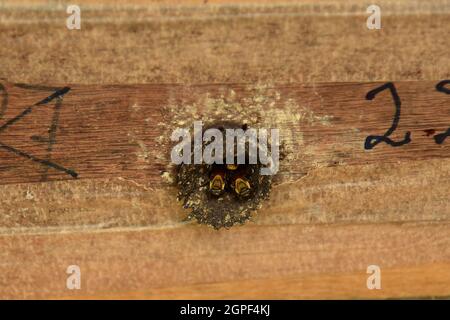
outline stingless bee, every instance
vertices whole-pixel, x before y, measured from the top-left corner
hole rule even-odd
[[[219,196],[223,193],[225,189],[225,185],[226,173],[221,167],[217,167],[212,170],[212,171],[210,175],[210,179],[209,188],[210,192],[215,196]]]
[[[225,190],[226,185],[235,192],[238,197],[242,198],[246,198],[250,195],[251,191],[251,185],[249,181],[245,176],[246,171],[244,166],[241,166],[233,164],[228,165],[224,166],[223,165],[214,167],[211,172],[210,177],[209,189],[211,193],[215,196],[220,196]]]

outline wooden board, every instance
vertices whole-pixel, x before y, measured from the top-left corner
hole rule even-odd
[[[83,248],[86,235],[92,241],[110,231],[94,250],[105,252],[101,247],[107,243],[118,250],[128,251],[130,243],[136,242],[137,258],[155,270],[151,283],[163,291],[145,291],[147,281],[139,281],[131,296],[156,297],[160,294],[170,297],[186,297],[175,288],[203,282],[209,273],[209,281],[222,282],[268,277],[272,282],[285,275],[291,277],[284,268],[300,268],[300,283],[311,281],[303,273],[316,274],[315,266],[299,266],[301,252],[314,237],[335,254],[352,246],[363,247],[346,270],[338,261],[335,266],[319,260],[317,267],[328,277],[339,270],[361,274],[349,274],[352,284],[359,278],[364,280],[364,265],[369,263],[373,245],[378,248],[382,232],[391,242],[400,237],[416,241],[418,236],[427,238],[427,257],[437,258],[444,277],[449,251],[446,247],[450,230],[446,222],[450,215],[448,205],[448,167],[444,162],[450,155],[446,140],[433,139],[445,133],[450,122],[450,113],[445,111],[449,99],[442,81],[390,83],[390,87],[382,83],[349,83],[262,87],[247,85],[203,85],[197,86],[161,85],[121,86],[78,86],[43,88],[38,86],[3,84],[8,100],[4,108],[4,121],[1,127],[2,165],[2,229],[5,235],[30,234],[30,238],[20,236],[18,244],[31,253],[36,250],[35,241],[46,248],[56,246],[48,233],[69,232],[75,248],[67,247],[68,242],[62,239],[63,246],[54,250],[60,254],[67,250],[78,256],[75,260],[97,275],[100,270],[90,270],[91,261],[79,252],[93,249]],[[262,230],[256,229],[252,224],[211,234],[222,235],[218,243],[227,243],[226,239],[250,237],[247,245],[223,248],[205,239],[210,232],[205,226],[185,225],[181,218],[188,213],[176,202],[176,188],[170,183],[172,171],[169,154],[174,143],[170,141],[171,132],[181,123],[190,129],[194,120],[204,120],[206,125],[222,120],[227,115],[256,127],[279,128],[285,153],[272,198],[253,220]],[[410,165],[418,160],[427,160],[435,163],[427,184],[443,181],[441,187],[433,187],[432,200],[421,197],[411,207],[411,197],[405,189],[418,184],[416,173],[421,165]],[[394,141],[403,141],[406,132],[410,132],[410,142],[397,146],[382,142],[370,149],[364,144],[367,137],[374,134],[382,135],[391,125],[396,110],[391,91],[395,89],[401,102],[398,129],[389,137]],[[382,168],[403,161],[401,169],[407,171],[410,181],[389,177]],[[340,180],[350,171],[358,170],[364,164],[366,184]],[[396,266],[395,249],[375,261],[392,271]],[[355,201],[350,198],[345,212],[335,208],[344,207],[345,187],[365,193]],[[337,176],[318,182],[311,173],[320,167]],[[274,259],[284,266],[271,263],[271,269],[252,269],[254,262]],[[341,226],[341,223],[407,223],[396,226]],[[241,268],[232,272],[232,265],[224,268],[228,255],[237,255]],[[387,194],[385,182],[378,182],[381,176],[398,190],[396,196]],[[102,295],[102,280],[85,280],[88,288],[96,283],[95,292]],[[197,276],[191,279],[181,270],[185,266],[195,267]],[[276,241],[259,249],[254,246],[268,238]],[[37,277],[44,283],[57,269]],[[424,220],[421,233],[415,235],[416,223]],[[431,211],[416,210],[419,205],[435,206]],[[46,288],[46,294],[56,297],[57,288]],[[107,262],[121,269],[125,266],[106,257]],[[22,189],[17,183],[39,183]],[[367,94],[386,87],[371,99]],[[165,259],[152,258],[159,250]],[[120,291],[110,295],[120,297],[128,295]],[[227,293],[211,293],[215,297],[225,297]],[[266,293],[267,297],[282,297],[277,293]],[[309,295],[292,293],[289,297],[303,297]],[[343,239],[334,244],[332,234]],[[249,292],[239,292],[241,297],[250,297]],[[335,226],[313,227],[332,222]],[[131,218],[129,208],[138,208]],[[158,239],[154,245],[150,244],[152,236]],[[121,199],[110,192],[115,188]],[[410,262],[419,263],[419,258],[415,256]],[[329,203],[329,209],[316,209]],[[117,248],[116,240],[125,245]],[[135,261],[127,268],[141,264]],[[221,285],[210,290],[223,290]],[[355,237],[359,242],[349,245]],[[291,223],[304,225],[300,229]],[[282,268],[274,274],[272,268]],[[392,295],[399,289],[393,286]],[[192,240],[191,248],[185,247]]]
[[[110,178],[122,177],[150,187],[161,187],[161,174],[169,170],[171,148],[176,144],[171,141],[172,131],[178,128],[193,130],[193,121],[202,121],[205,127],[221,121],[231,120],[254,128],[279,129],[281,137],[281,152],[287,160],[282,162],[280,175],[293,181],[307,174],[313,167],[386,163],[410,160],[422,160],[446,158],[450,156],[446,141],[449,135],[450,113],[448,106],[450,80],[422,82],[374,83],[354,83],[264,86],[252,85],[201,85],[79,86],[62,86],[46,87],[18,84],[3,84],[3,123],[0,127],[0,146],[3,152],[0,174],[3,184],[71,179]]]
[[[435,136],[446,132],[450,125],[449,95],[435,88],[440,81],[450,78],[447,32],[450,8],[447,0],[424,5],[417,1],[378,1],[384,13],[382,30],[366,30],[366,6],[356,1],[298,1],[239,5],[234,1],[217,1],[212,4],[138,1],[123,5],[108,1],[83,1],[85,23],[79,32],[65,29],[65,8],[39,1],[2,3],[0,30],[3,88],[0,92],[0,298],[394,298],[450,296],[449,139],[436,143]],[[177,190],[171,183],[170,134],[174,127],[189,127],[196,118],[208,123],[228,117],[260,127],[281,128],[286,156],[275,180],[271,197],[248,224],[218,231],[183,220],[187,212],[175,201]],[[368,135],[383,135],[392,124],[397,106],[388,88],[368,101],[366,93],[392,80],[402,104],[398,125],[389,138],[400,142],[409,130],[411,141],[396,148],[382,142],[369,151],[363,147]],[[82,290],[66,289],[67,267],[73,263],[81,267]],[[370,264],[381,266],[382,290],[367,290],[367,268]],[[65,86],[70,88],[63,98],[36,104]]]

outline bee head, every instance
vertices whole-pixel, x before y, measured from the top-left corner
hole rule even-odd
[[[223,178],[220,174],[215,174],[210,181],[210,185],[209,187],[210,191],[213,195],[218,196],[224,191],[225,186],[225,182]]]

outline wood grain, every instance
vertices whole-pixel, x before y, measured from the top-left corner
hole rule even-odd
[[[67,1],[0,1],[0,81],[8,92],[8,101],[1,110],[0,126],[53,92],[56,87],[71,87],[58,106],[56,101],[33,108],[31,112],[0,133],[0,142],[29,154],[74,170],[79,174],[77,179],[4,148],[0,149],[0,298],[104,298],[108,299],[207,298],[371,298],[450,297],[450,271],[449,140],[438,146],[432,137],[450,126],[448,95],[435,91],[436,82],[450,78],[448,44],[450,1],[378,0],[382,13],[382,30],[367,30],[367,4],[359,1],[277,1],[217,0],[211,1],[81,0],[82,30],[72,31],[65,27]],[[260,126],[282,128],[286,154],[269,199],[248,224],[219,231],[183,221],[186,213],[175,200],[177,189],[170,184],[169,135],[174,127],[189,126],[195,118],[208,122],[228,117]],[[365,99],[366,92],[388,81],[393,81],[402,100],[401,119],[392,139],[399,140],[410,130],[412,142],[397,149],[381,143],[372,150],[364,150],[364,141],[368,134],[383,134],[390,125],[395,109],[386,90],[371,101]],[[82,290],[66,289],[67,266],[73,264],[81,266]],[[382,290],[367,290],[367,265],[381,266]],[[0,104],[6,99],[0,90]]]
[[[62,266],[71,260],[82,266],[87,278],[79,297],[120,298],[189,297],[188,291],[205,290],[210,293],[198,297],[312,298],[317,297],[373,297],[400,296],[401,288],[419,273],[414,266],[439,270],[428,283],[434,295],[447,295],[449,286],[433,284],[448,280],[448,243],[450,211],[448,205],[448,143],[437,144],[424,130],[445,131],[450,121],[450,113],[442,112],[448,104],[448,95],[435,90],[436,81],[394,83],[402,99],[401,124],[392,139],[401,139],[406,131],[411,131],[412,142],[396,148],[380,142],[373,150],[363,150],[366,135],[385,131],[392,121],[394,108],[388,90],[374,100],[366,100],[366,93],[383,83],[347,83],[258,87],[246,85],[205,85],[73,86],[62,99],[54,142],[50,153],[47,142],[30,140],[34,134],[45,132],[56,102],[35,106],[31,112],[15,123],[11,122],[22,110],[52,93],[32,86],[3,84],[9,96],[3,122],[11,125],[0,133],[1,142],[43,159],[49,159],[77,171],[78,178],[2,149],[2,225],[5,259],[15,251],[14,260],[22,262],[34,253],[43,254],[37,261],[30,259],[32,274],[40,268],[36,263],[46,265],[46,271],[33,276],[23,268],[13,288],[6,284],[13,271],[7,264],[2,274],[6,288],[21,290],[15,293],[3,293],[7,297],[69,297],[63,287],[64,281],[50,281],[48,277],[65,277]],[[171,173],[169,154],[172,144],[168,138],[181,118],[189,129],[194,119],[221,120],[214,112],[217,107],[246,116],[256,115],[256,124],[276,124],[282,133],[282,145],[288,146],[271,200],[253,220],[259,228],[250,225],[217,232],[202,226],[189,226],[181,221],[186,213],[175,201],[176,188],[164,178],[164,173]],[[397,279],[380,293],[364,292],[365,268],[372,263],[382,265],[389,279]],[[249,287],[257,279],[267,279],[270,291],[258,286],[251,290],[230,284],[238,279]],[[402,277],[392,277],[404,263],[414,271]],[[410,296],[425,294],[414,285],[405,291]],[[351,182],[351,171],[358,172],[366,181]],[[423,160],[428,160],[425,176],[417,176]],[[311,293],[297,292],[294,287],[310,286]],[[328,287],[325,282],[332,282],[335,273],[339,283]],[[123,272],[134,274],[132,280],[122,277]],[[360,194],[358,201],[352,194],[357,189]],[[398,176],[389,177],[395,167]],[[433,184],[433,193],[424,192]],[[101,262],[91,258],[100,254]],[[110,254],[106,247],[116,248]],[[415,243],[403,248],[402,243]],[[234,247],[232,239],[240,239]],[[40,182],[35,187],[27,183]],[[210,286],[198,283],[217,283]],[[106,274],[117,274],[111,279]],[[44,291],[34,289],[44,286]]]
[[[382,142],[369,151],[363,146],[368,135],[382,136],[392,123],[396,110],[391,93],[387,88],[370,101],[366,97],[368,92],[383,85],[383,83],[350,83],[277,86],[237,85],[196,85],[72,86],[59,106],[53,101],[46,105],[32,106],[52,94],[54,90],[36,90],[31,86],[4,84],[8,99],[3,118],[4,122],[0,135],[1,143],[41,159],[50,159],[76,171],[79,179],[120,177],[133,180],[140,184],[157,187],[163,185],[161,175],[169,165],[171,148],[175,145],[170,140],[171,132],[177,128],[189,128],[192,132],[194,120],[203,121],[205,126],[228,119],[259,128],[280,129],[286,160],[282,164],[281,176],[287,175],[294,180],[308,173],[311,168],[320,166],[368,164],[445,158],[449,157],[448,143],[435,143],[434,136],[445,133],[450,123],[450,113],[447,94],[435,90],[439,80],[422,82],[399,82],[394,84],[402,103],[398,129],[389,138],[401,142],[408,131],[412,134],[411,142],[399,147],[394,147]],[[9,150],[3,150],[1,174],[2,184],[69,179],[74,179],[71,175],[59,170],[54,170]],[[53,125],[56,132],[52,144],[45,133]],[[30,105],[32,110],[24,116],[16,119]]]
[[[2,293],[3,297],[68,298],[240,298],[302,298],[407,297],[427,295],[448,295],[450,280],[448,271],[450,254],[449,250],[448,223],[384,225],[278,226],[249,226],[218,231],[195,226],[160,230],[114,231],[48,235],[2,237],[1,246],[10,249],[2,252],[2,261],[10,250],[15,250],[16,259],[21,261],[20,272],[6,264],[1,267]],[[65,286],[67,275],[64,268],[74,263],[80,266],[83,277],[81,290],[68,291]],[[366,269],[369,264],[378,264],[382,270],[382,290],[368,290],[366,286],[367,276]],[[406,246],[405,239],[410,240]]]

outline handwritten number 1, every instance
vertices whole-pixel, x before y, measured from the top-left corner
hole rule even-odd
[[[400,119],[401,105],[401,101],[399,96],[393,83],[392,82],[388,82],[379,87],[372,90],[368,92],[366,96],[366,100],[373,100],[377,94],[389,88],[391,94],[394,101],[395,109],[395,113],[393,121],[391,126],[382,136],[372,135],[367,136],[364,147],[367,150],[372,149],[381,142],[384,142],[394,147],[405,145],[411,141],[411,131],[406,132],[403,140],[399,141],[394,141],[388,137],[396,130]]]
[[[446,94],[450,94],[450,89],[445,86],[448,84],[450,84],[450,80],[443,80],[436,85],[436,90],[440,92],[442,92]],[[445,140],[446,138],[450,136],[450,128],[448,128],[447,131],[443,132],[444,133],[437,134],[433,137],[436,143],[438,144],[442,144]]]

